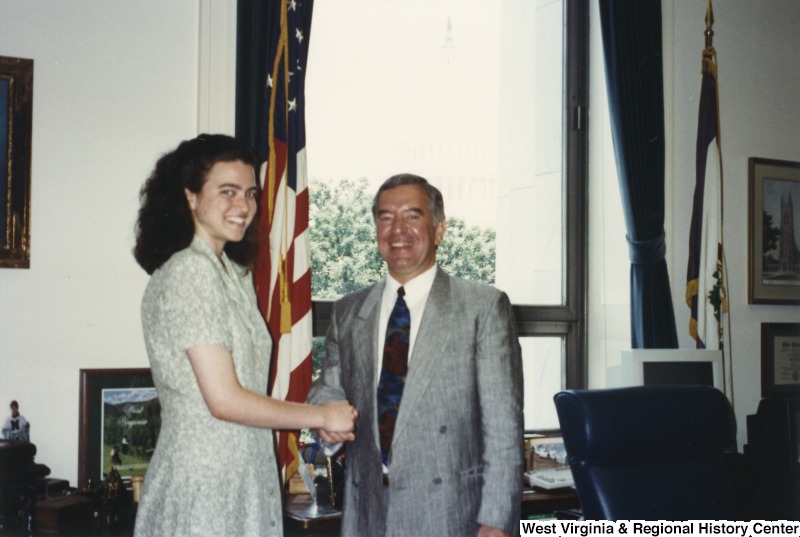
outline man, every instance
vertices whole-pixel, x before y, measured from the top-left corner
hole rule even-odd
[[[436,251],[446,227],[442,195],[422,177],[405,174],[391,177],[380,187],[373,203],[378,248],[389,269],[386,280],[342,298],[333,306],[322,373],[311,389],[309,401],[315,404],[333,400],[348,400],[360,413],[356,440],[346,447],[343,537],[506,536],[515,533],[519,524],[523,468],[522,368],[520,351],[508,297],[491,286],[450,277],[436,266]],[[384,346],[385,333],[394,333],[392,309],[405,302],[405,336],[394,336],[408,346],[407,368],[399,380],[390,378],[396,367],[385,362],[396,352]],[[339,436],[320,429],[319,437],[328,444],[343,440]],[[388,385],[402,386],[402,394],[385,396],[384,391]],[[383,411],[397,405],[396,416],[384,417]],[[387,424],[394,424],[393,434],[386,435]]]
[[[30,424],[19,412],[19,406],[17,401],[13,400],[10,404],[11,416],[6,419],[3,428],[3,437],[8,440],[13,440],[29,442],[29,432]]]

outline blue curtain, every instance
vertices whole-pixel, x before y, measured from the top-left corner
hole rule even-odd
[[[632,348],[677,348],[677,335],[668,272],[665,259],[664,220],[664,128],[661,0],[599,0],[610,118],[628,239],[631,265],[630,279]]]
[[[265,158],[264,149],[268,142],[266,128],[267,122],[263,112],[266,108],[267,87],[267,73],[271,69],[269,43],[273,43],[275,34],[279,31],[280,11],[281,1],[245,0],[238,0],[237,5],[236,99],[235,114],[235,131],[236,137],[247,143],[260,154],[262,162]]]

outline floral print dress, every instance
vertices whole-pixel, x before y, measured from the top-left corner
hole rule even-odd
[[[223,253],[221,260],[204,241],[196,236],[189,247],[175,254],[153,274],[144,294],[141,312],[146,345],[155,384],[161,405],[162,424],[155,452],[147,470],[137,514],[135,537],[222,536],[282,536],[281,494],[272,431],[232,423],[213,418],[205,404],[187,355],[187,349],[208,344],[218,344],[232,352],[237,378],[244,388],[260,393],[267,389],[271,339],[257,307],[251,276]]]

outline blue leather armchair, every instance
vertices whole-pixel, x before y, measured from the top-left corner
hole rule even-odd
[[[733,413],[725,396],[715,388],[699,386],[644,386],[599,390],[569,390],[558,393],[554,398],[565,447],[585,520],[737,520],[735,481],[726,452],[733,444],[735,427]]]

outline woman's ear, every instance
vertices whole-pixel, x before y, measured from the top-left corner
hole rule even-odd
[[[196,204],[197,194],[193,192],[186,188],[184,188],[184,192],[188,202],[191,210],[195,210],[196,208]]]

